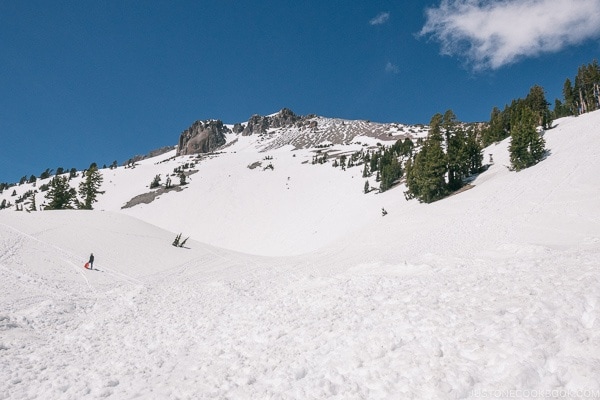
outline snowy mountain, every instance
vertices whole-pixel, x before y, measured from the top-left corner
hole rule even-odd
[[[208,137],[208,133],[225,127],[223,145],[211,153],[177,156],[175,150],[122,167],[102,170],[104,181],[101,190],[105,192],[94,206],[95,210],[123,212],[174,232],[180,232],[201,242],[254,254],[273,255],[298,254],[319,248],[379,216],[389,195],[363,194],[364,182],[361,168],[332,168],[332,164],[312,165],[314,155],[328,153],[333,157],[375,147],[379,144],[391,145],[398,139],[424,137],[428,127],[353,121],[312,116],[294,118],[295,124],[285,125],[281,116],[292,112],[285,109],[268,117],[254,116],[235,133],[233,127],[213,120],[195,123],[197,136]],[[47,184],[51,178],[31,184],[25,184],[5,190],[0,197],[13,204],[4,213],[19,206],[15,201]],[[150,183],[159,174],[163,188],[168,177],[176,187],[180,180],[174,170],[186,167],[187,183],[181,192],[149,189]],[[37,205],[43,208],[45,192],[35,193]],[[70,182],[75,189],[81,180],[81,175]],[[253,120],[256,127],[248,133],[247,127]],[[378,183],[371,177],[371,187],[377,187]],[[181,140],[179,148],[185,148],[188,143]],[[141,201],[150,202],[129,207]],[[266,129],[259,131],[258,125]],[[396,192],[391,198],[400,196]]]
[[[473,188],[430,205],[405,200],[403,184],[383,193],[363,193],[364,180],[360,167],[343,169],[311,162],[325,151],[332,158],[425,133],[425,128],[384,125],[374,134],[376,124],[314,117],[316,124],[268,128],[265,132],[248,134],[230,125],[225,145],[211,153],[176,156],[176,150],[123,167],[102,170],[104,192],[92,211],[15,212],[13,207],[0,211],[0,384],[0,398],[114,398],[195,399],[214,398],[349,399],[515,397],[511,393],[571,396],[600,395],[600,202],[600,111],[560,120],[544,135],[550,154],[542,163],[517,173],[509,171],[508,139],[485,149],[485,161],[495,161],[472,182]],[[178,184],[177,171],[185,172],[187,184],[178,189],[148,188],[157,174]],[[26,183],[4,191],[0,197],[13,203],[34,187]],[[170,245],[178,233],[190,238],[183,249]],[[92,251],[96,255],[95,271],[81,268]],[[36,205],[43,205],[43,193],[36,193]]]

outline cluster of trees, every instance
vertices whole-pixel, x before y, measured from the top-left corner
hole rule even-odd
[[[365,149],[349,154],[343,154],[339,157],[335,158],[332,164],[334,168],[341,167],[342,170],[362,165],[363,167],[362,178],[368,178],[375,175],[375,180],[380,183],[379,191],[383,192],[391,188],[403,175],[404,171],[402,165],[404,161],[412,156],[415,145],[409,137],[404,140],[400,139],[391,146],[378,145],[377,149],[373,150]],[[327,153],[313,157],[313,164],[322,164],[327,162]],[[367,179],[364,188],[365,194],[371,190]]]
[[[544,89],[538,85],[534,85],[530,90],[528,95],[523,99],[516,99],[512,101],[510,105],[506,105],[502,111],[495,106],[492,111],[490,120],[486,127],[481,131],[480,139],[483,147],[486,147],[495,142],[501,141],[511,135],[513,125],[519,121],[523,114],[523,110],[527,109],[532,112],[534,118],[532,122],[544,129],[550,128],[552,123],[552,113],[549,108],[549,104],[546,99]]]
[[[48,202],[44,210],[74,209],[73,208],[92,210],[97,198],[98,194],[104,193],[99,190],[103,182],[103,178],[96,164],[92,163],[88,169],[83,172],[84,178],[79,185],[78,190],[70,186],[68,177],[61,175],[56,176],[49,182],[46,197]],[[76,196],[79,195],[80,199]]]
[[[563,101],[555,99],[554,117],[558,118],[566,116],[575,116],[600,109],[600,66],[596,59],[593,62],[579,67],[573,84],[568,77],[563,86]]]
[[[483,157],[481,146],[477,139],[477,133],[473,128],[465,129],[463,124],[459,123],[456,116],[452,110],[448,110],[444,115],[436,114],[431,118],[429,135],[422,145],[420,151],[406,161],[406,182],[408,190],[404,193],[407,199],[415,198],[422,202],[429,203],[438,200],[459,189],[463,186],[466,177],[481,170]]]

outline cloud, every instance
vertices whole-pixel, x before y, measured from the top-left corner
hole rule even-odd
[[[369,22],[370,25],[380,25],[385,23],[389,20],[390,16],[390,12],[380,12],[376,17],[372,18]]]
[[[540,54],[556,52],[568,46],[580,44],[586,40],[600,36],[600,0],[442,0],[439,7],[426,9],[426,22],[420,33],[421,36],[428,36],[440,43],[442,54],[462,57],[474,70],[497,69],[515,62],[523,58],[536,56]]]
[[[398,74],[400,71],[399,67],[396,65],[388,61],[385,67],[385,71],[388,73]]]

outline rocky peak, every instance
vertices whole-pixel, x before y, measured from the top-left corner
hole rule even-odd
[[[303,117],[297,115],[288,108],[284,108],[275,115],[267,116],[254,115],[249,119],[245,128],[242,133],[243,136],[247,136],[255,133],[259,134],[264,133],[271,128],[280,128],[294,125],[294,124],[303,119]]]
[[[185,155],[199,153],[208,153],[225,144],[226,140],[224,134],[231,131],[219,120],[208,120],[206,121],[197,121],[193,123],[191,127],[181,133],[177,150],[177,155]]]

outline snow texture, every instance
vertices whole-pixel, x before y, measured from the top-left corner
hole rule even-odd
[[[507,390],[600,392],[600,112],[555,121],[556,127],[544,133],[550,155],[536,166],[517,173],[508,170],[508,140],[485,149],[485,162],[491,153],[495,162],[472,182],[474,188],[430,205],[404,200],[402,186],[381,194],[364,194],[360,167],[343,171],[326,165],[310,165],[313,151],[280,146],[264,152],[253,137],[240,137],[217,156],[172,158],[172,153],[140,162],[135,168],[103,169],[105,193],[92,211],[0,212],[0,399],[322,399],[457,399]],[[152,202],[121,210],[121,205],[144,191],[156,174],[170,174],[175,166],[196,161],[189,185],[182,191],[165,193]],[[182,249],[170,245],[179,232],[192,237]],[[95,270],[82,269],[91,251],[96,255]],[[255,161],[274,164],[274,170],[247,167]],[[337,148],[340,152],[362,147],[356,143]]]

